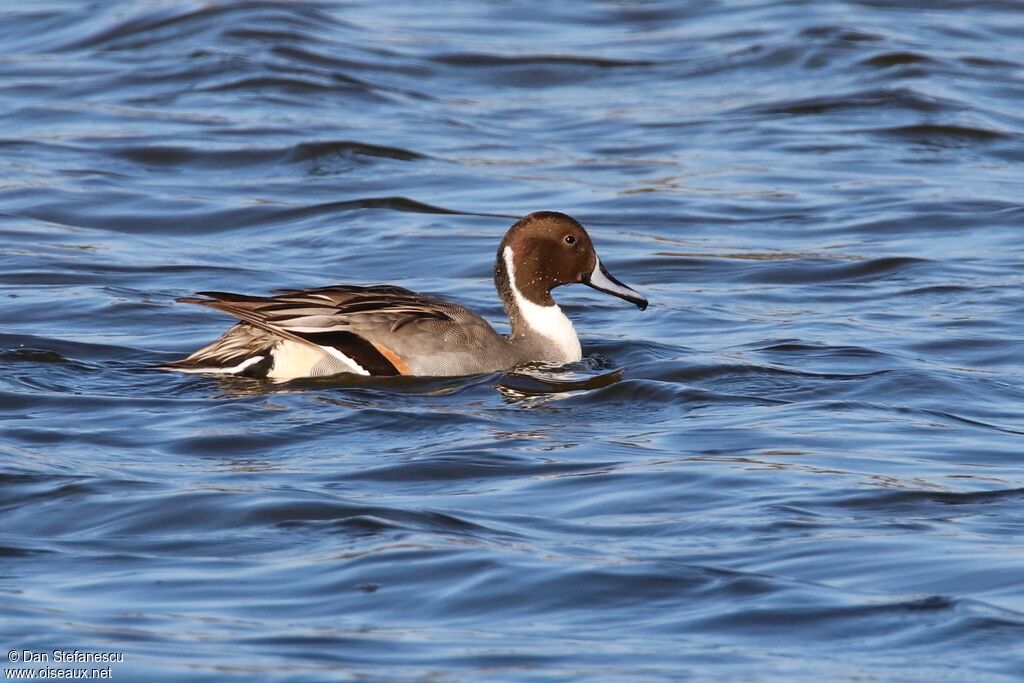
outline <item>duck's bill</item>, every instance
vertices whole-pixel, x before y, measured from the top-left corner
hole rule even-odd
[[[645,310],[648,305],[648,300],[639,293],[619,281],[607,271],[602,262],[598,259],[594,270],[583,278],[583,283],[595,289],[613,295],[635,304],[641,310]]]

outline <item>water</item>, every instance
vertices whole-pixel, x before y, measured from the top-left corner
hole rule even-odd
[[[1024,675],[1024,249],[1024,17],[1017,2],[604,2],[552,3],[197,2],[44,0],[0,9],[0,644],[6,649],[121,651],[115,681],[261,681],[438,680],[1019,681]],[[581,287],[559,290],[559,301],[578,324],[586,358],[571,368],[469,378],[307,381],[278,386],[151,371],[210,340],[231,322],[219,313],[172,301],[198,290],[242,291],[384,281],[449,296],[500,322],[501,310],[489,279],[496,243],[516,217],[536,209],[566,210],[588,226],[609,269],[652,299],[647,312]]]

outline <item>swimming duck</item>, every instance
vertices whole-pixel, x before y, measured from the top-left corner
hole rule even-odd
[[[387,285],[362,286],[338,285],[302,290],[277,290],[274,296],[252,296],[223,292],[202,292],[176,301],[203,305],[232,315],[241,320],[216,340],[183,359],[160,366],[164,370],[266,378],[275,381],[349,373],[377,376],[454,376],[503,371],[531,361],[562,365],[581,360],[581,347],[574,326],[551,297],[553,288],[578,282],[646,308],[648,299],[612,276],[598,257],[588,233],[580,223],[564,213],[541,211],[528,214],[511,226],[500,243],[494,268],[495,285],[510,320],[511,335],[501,335],[472,310],[435,296]]]

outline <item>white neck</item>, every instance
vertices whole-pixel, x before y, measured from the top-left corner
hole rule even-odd
[[[545,306],[532,302],[521,293],[516,282],[512,248],[505,246],[503,253],[503,258],[513,298],[523,323],[535,333],[549,340],[555,352],[554,358],[537,359],[565,363],[578,361],[582,357],[580,343],[572,322],[568,319],[557,304]]]

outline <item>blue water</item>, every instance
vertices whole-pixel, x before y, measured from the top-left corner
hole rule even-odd
[[[1024,677],[1024,18],[1019,2],[456,2],[198,2],[45,0],[0,8],[0,646],[13,650],[121,652],[112,680],[153,681],[1018,681]],[[217,312],[173,302],[200,289],[263,293],[273,288],[387,282],[451,297],[504,326],[490,276],[496,244],[515,218],[539,208],[566,211],[586,224],[609,270],[651,298],[647,312],[580,286],[556,292],[581,334],[585,360],[565,368],[463,378],[367,380],[343,377],[278,385],[152,371],[211,340],[232,322]]]

